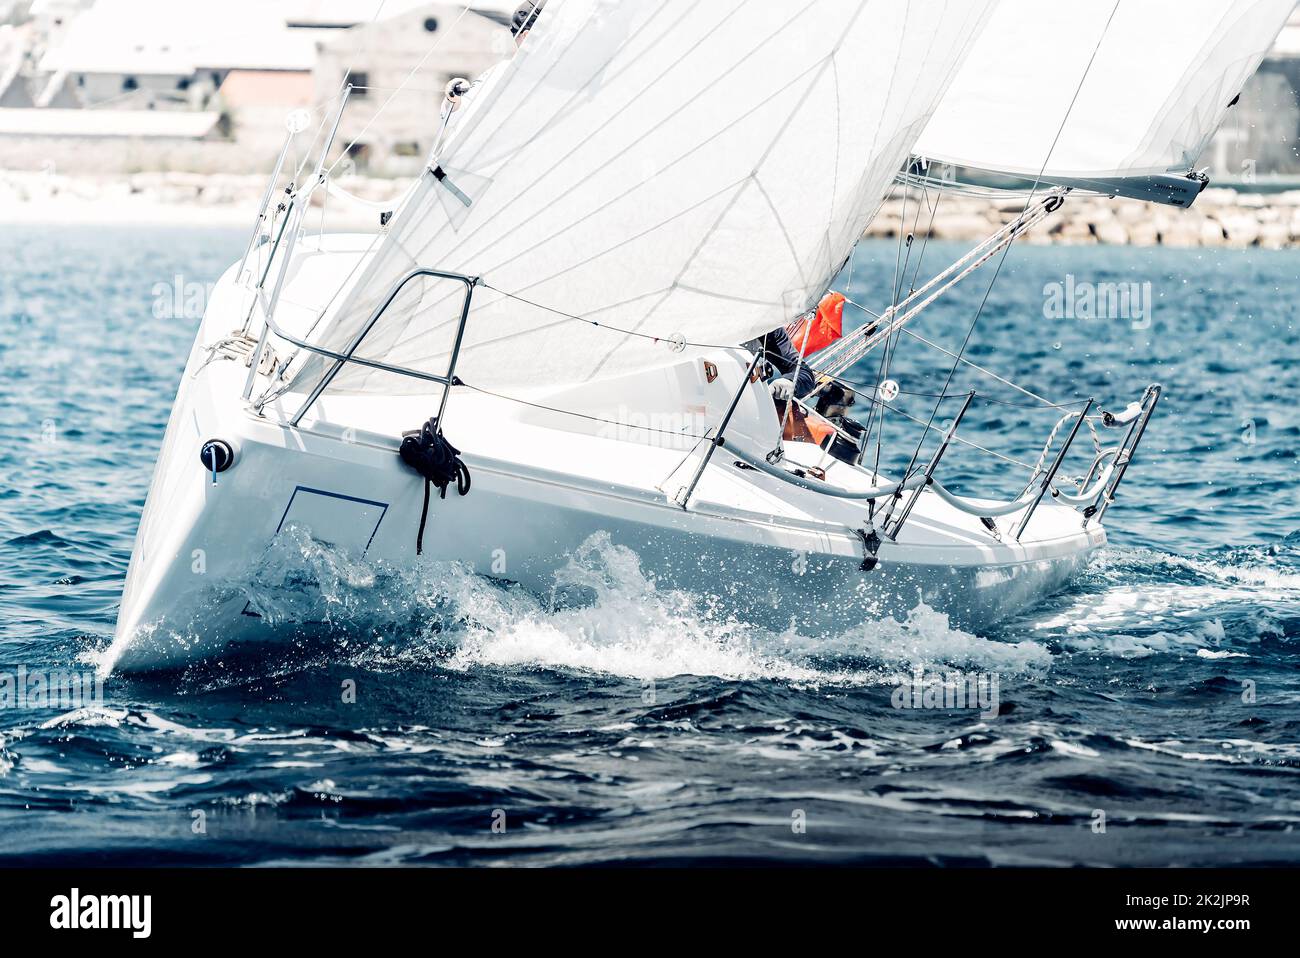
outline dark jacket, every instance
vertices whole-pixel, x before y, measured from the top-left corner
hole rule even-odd
[[[763,337],[762,346],[767,360],[782,376],[790,377],[798,367],[799,372],[795,385],[795,396],[801,398],[809,394],[815,388],[816,380],[806,358],[800,367],[798,354],[785,328],[781,327]]]

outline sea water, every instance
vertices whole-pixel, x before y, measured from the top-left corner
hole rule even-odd
[[[916,331],[955,351],[980,313],[964,356],[1040,395],[1121,408],[1158,380],[1167,392],[1106,523],[1112,544],[1066,592],[976,635],[925,605],[824,642],[755,628],[688,592],[660,588],[636,555],[598,534],[570,557],[557,585],[582,584],[595,601],[562,607],[452,565],[426,564],[416,576],[368,566],[297,533],[277,542],[242,588],[263,613],[291,618],[301,602],[329,604],[331,635],[161,678],[112,677],[74,699],[40,694],[30,676],[90,675],[112,632],[132,542],[177,381],[212,282],[243,251],[240,231],[19,226],[0,235],[0,863],[574,863],[724,861],[1053,864],[1295,863],[1300,856],[1300,552],[1298,252],[1028,247],[1010,253],[981,311],[991,266],[919,319]],[[1060,413],[965,366],[946,391],[980,390],[961,432],[1015,461],[1033,464]],[[961,253],[961,245],[864,243],[839,286],[875,310]],[[953,362],[904,336],[887,372],[900,385],[899,409],[926,421]],[[956,446],[942,465],[944,481],[967,495],[1015,496],[1028,478],[1020,466]],[[918,429],[894,413],[885,420],[882,469],[907,465]],[[853,375],[872,383],[881,370],[874,354]]]

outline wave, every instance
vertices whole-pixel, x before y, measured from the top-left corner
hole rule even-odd
[[[1268,545],[1224,548],[1194,556],[1178,556],[1149,549],[1105,550],[1071,591],[1018,619],[1016,624],[1040,635],[1052,636],[1066,649],[1132,657],[1163,653],[1195,654],[1202,658],[1246,657],[1263,644],[1286,643],[1300,635],[1300,550],[1294,536]]]
[[[1144,548],[1105,550],[1070,590],[984,636],[956,628],[945,614],[921,602],[900,619],[881,617],[831,637],[802,634],[796,621],[780,632],[734,616],[719,600],[659,586],[634,552],[597,532],[569,557],[546,597],[476,573],[463,564],[428,561],[416,567],[392,568],[345,553],[291,526],[273,541],[253,571],[239,581],[218,585],[196,620],[235,596],[275,629],[281,640],[268,656],[224,656],[220,670],[191,669],[192,686],[211,688],[253,678],[289,674],[306,666],[347,664],[375,670],[436,669],[463,672],[476,668],[551,670],[608,675],[645,682],[681,675],[808,684],[870,685],[894,681],[901,672],[942,667],[1013,674],[1041,674],[1051,668],[1054,651],[1135,658],[1157,655],[1194,655],[1206,660],[1246,658],[1300,635],[1300,535],[1262,546],[1227,547],[1187,558]]]
[[[311,622],[327,639],[318,650],[300,638],[284,644],[293,658],[277,666],[259,657],[258,669],[301,669],[304,654],[324,664],[348,663],[369,669],[438,668],[460,673],[477,668],[541,669],[600,674],[646,681],[681,675],[711,676],[731,680],[775,680],[795,683],[878,684],[907,669],[943,666],[1011,672],[1040,671],[1050,666],[1051,654],[1035,641],[1004,642],[956,629],[945,615],[921,602],[901,620],[886,618],[860,625],[830,639],[801,635],[797,623],[779,632],[734,617],[715,600],[658,585],[632,549],[612,543],[607,533],[595,533],[574,552],[556,576],[551,594],[544,597],[478,574],[463,564],[430,561],[414,569],[393,569],[352,557],[291,528],[277,538],[247,580],[217,588],[212,602],[227,602],[234,591],[269,624],[287,628],[292,623]],[[240,674],[225,657],[224,674]]]

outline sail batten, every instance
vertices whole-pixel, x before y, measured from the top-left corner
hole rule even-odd
[[[325,348],[350,343],[398,278],[417,265],[481,276],[496,291],[476,290],[460,358],[461,378],[486,385],[551,386],[672,362],[671,342],[738,344],[784,324],[818,301],[879,204],[986,19],[993,0],[804,0],[751,0],[728,4],[685,0],[551,0],[520,54],[481,85],[450,131],[435,175],[423,177],[348,299],[320,325]],[[367,336],[358,355],[433,372],[444,370],[461,299],[452,283],[412,281]],[[342,370],[330,388],[354,391],[421,389],[359,366]],[[293,387],[309,389],[330,363],[308,357],[297,370]]]

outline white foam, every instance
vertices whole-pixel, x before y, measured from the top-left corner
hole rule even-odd
[[[796,622],[780,633],[732,617],[713,600],[658,586],[642,569],[638,555],[598,532],[579,547],[556,577],[555,596],[588,595],[589,603],[561,606],[516,587],[504,587],[461,564],[426,562],[409,569],[388,569],[342,553],[291,527],[270,546],[247,581],[214,586],[213,602],[227,602],[233,594],[246,599],[268,624],[328,620],[342,638],[325,655],[368,668],[527,668],[568,670],[648,681],[681,675],[818,684],[882,684],[900,669],[944,665],[998,672],[1040,671],[1050,666],[1051,654],[1041,643],[993,641],[954,627],[946,616],[921,602],[901,622],[888,617],[863,624],[833,638],[803,636]],[[241,669],[201,681],[238,681]]]
[[[149,780],[114,781],[110,784],[88,784],[81,787],[90,794],[152,795],[171,791],[183,786],[204,785],[213,782],[213,775],[204,773],[167,779]]]
[[[1100,652],[1127,658],[1142,657],[1159,653],[1205,653],[1212,647],[1225,640],[1225,629],[1217,618],[1185,632],[1162,631],[1146,635],[1135,635],[1107,632],[1092,632],[1070,636],[1063,644],[1077,651]]]
[[[198,768],[202,763],[200,757],[197,753],[188,751],[181,751],[166,755],[154,761],[158,765],[186,768]]]
[[[1053,739],[1049,744],[1054,751],[1071,757],[1082,758],[1100,758],[1099,752],[1089,747],[1061,740]]]
[[[1242,654],[1230,646],[1281,636],[1284,631],[1279,618],[1290,610],[1300,610],[1300,575],[1268,564],[1268,555],[1261,557],[1258,550],[1239,550],[1222,558],[1188,558],[1141,549],[1106,552],[1089,574],[1100,581],[1100,587],[1084,588],[1063,598],[1045,612],[1027,617],[1020,624],[1040,632],[1061,631],[1066,648],[1128,657],[1164,653],[1193,653],[1205,658],[1228,658]]]
[[[722,616],[684,591],[658,589],[644,574],[636,554],[598,533],[580,548],[557,579],[558,587],[583,586],[595,594],[595,602],[581,607],[553,610],[519,590],[505,591],[476,579],[459,581],[452,599],[468,625],[448,665],[453,668],[524,666],[567,669],[617,675],[645,681],[679,675],[705,675],[738,680],[771,679],[802,683],[878,684],[886,679],[881,672],[834,668],[836,657],[865,658],[889,667],[942,664],[1020,672],[1049,666],[1050,654],[1038,643],[997,643],[951,627],[948,617],[921,603],[901,622],[891,619],[867,623],[830,640],[805,638],[795,627],[778,634]]]
[[[42,730],[75,726],[80,727],[104,727],[117,728],[129,713],[124,709],[112,709],[104,707],[86,707],[73,710],[41,723]]]

